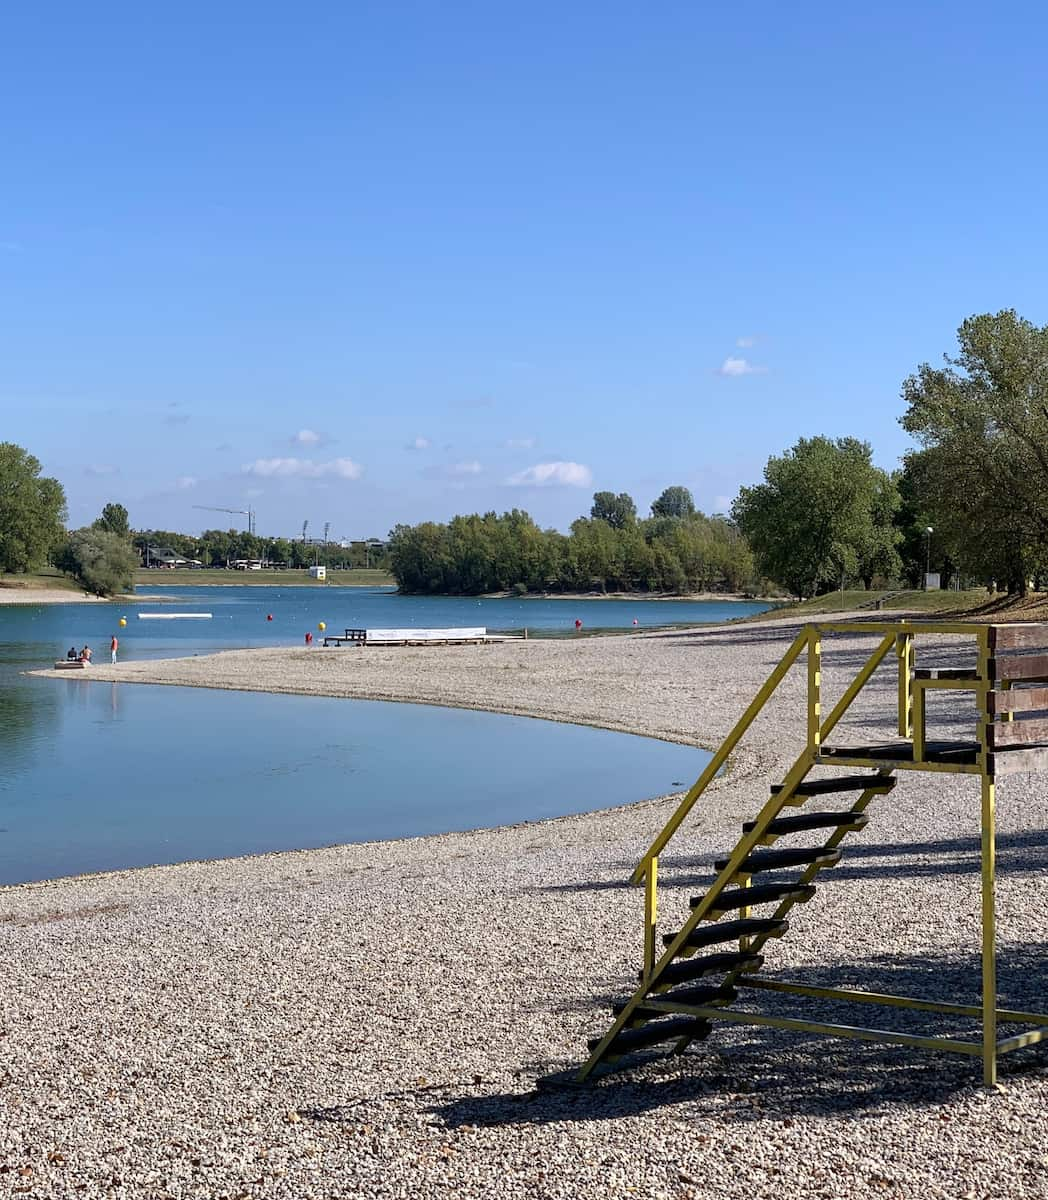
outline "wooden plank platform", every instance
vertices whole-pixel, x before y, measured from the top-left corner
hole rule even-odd
[[[895,742],[852,746],[821,746],[819,753],[819,759],[831,762],[836,759],[865,760],[878,764],[897,763],[914,765],[914,749],[912,743],[904,741]],[[972,765],[977,764],[981,748],[979,742],[927,741],[925,745],[924,761],[930,764],[949,764]]]

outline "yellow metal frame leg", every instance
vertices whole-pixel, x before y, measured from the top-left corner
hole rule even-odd
[[[984,774],[982,778],[981,833],[982,887],[982,969],[983,1081],[986,1086],[995,1086],[997,1078],[997,1001],[995,891],[995,783],[992,776]]]

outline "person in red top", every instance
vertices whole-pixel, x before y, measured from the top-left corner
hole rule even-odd
[[[114,633],[111,638],[111,663],[115,665],[117,661],[117,653],[119,644],[117,636]]]

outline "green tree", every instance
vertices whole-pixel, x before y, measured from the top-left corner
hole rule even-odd
[[[93,524],[93,528],[113,533],[122,537],[130,537],[131,532],[129,522],[128,510],[122,504],[110,502],[105,505],[100,516]]]
[[[666,488],[658,498],[652,503],[651,510],[654,517],[668,517],[682,519],[690,517],[697,513],[693,497],[689,489],[679,485]]]
[[[1030,575],[1042,568],[1048,555],[1048,327],[1039,327],[1010,310],[970,317],[958,330],[959,352],[938,369],[925,363],[902,385],[907,408],[901,423],[919,441],[920,449],[907,456],[906,467],[921,484],[919,503],[949,554],[971,573],[1003,581],[1010,591],[1025,592]]]
[[[898,569],[898,557],[893,548],[899,536],[889,524],[884,525],[884,514],[898,506],[897,494],[887,474],[872,465],[870,445],[852,438],[832,439],[818,437],[801,440],[783,456],[770,458],[765,468],[763,484],[741,489],[732,509],[734,519],[747,538],[761,572],[802,598],[831,588],[875,562],[890,574]]]
[[[14,443],[0,443],[0,571],[22,573],[37,569],[46,563],[50,554],[63,540],[66,509],[64,489],[56,479],[41,476],[41,464],[36,458]]]
[[[110,596],[123,592],[133,591],[134,572],[138,564],[137,554],[128,539],[107,531],[94,528],[85,528],[73,532],[58,556],[57,565],[75,577],[88,591],[100,596]]]
[[[615,494],[609,491],[602,491],[594,494],[590,515],[592,519],[602,520],[616,529],[624,529],[636,522],[636,506],[631,496],[626,493]]]

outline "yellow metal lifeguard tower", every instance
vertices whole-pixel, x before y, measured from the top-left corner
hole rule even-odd
[[[1006,774],[1048,770],[1048,626],[1039,624],[845,623],[811,625],[801,632],[637,866],[631,882],[644,887],[643,960],[639,986],[629,999],[614,1007],[614,1020],[604,1036],[590,1042],[591,1055],[578,1073],[578,1080],[634,1051],[670,1043],[678,1051],[710,1034],[715,1021],[733,1022],[958,1053],[982,1059],[984,1084],[995,1084],[999,1056],[1048,1038],[1048,1014],[997,1008],[995,897],[995,778]],[[760,976],[766,943],[787,933],[790,908],[814,896],[816,877],[839,861],[844,838],[866,826],[870,802],[895,788],[895,772],[916,770],[976,776],[981,784],[981,1005],[973,1005],[795,983]],[[792,666],[807,655],[807,737],[803,751],[754,820],[745,823],[731,855],[716,863],[717,877],[706,893],[693,899],[691,915],[677,931],[664,935],[665,950],[658,955],[657,898],[659,856]],[[981,1019],[980,1040],[922,1036],[896,1031],[791,1018],[734,1008],[740,988]],[[834,745],[828,739],[875,670],[894,651],[898,672],[898,740],[876,745]],[[821,709],[821,657],[825,635],[877,635],[879,642],[827,717]],[[926,694],[941,688],[975,692],[979,719],[970,741],[936,741],[926,738]],[[918,669],[915,641],[945,635],[975,641],[975,667]],[[839,811],[808,811],[809,801],[836,794],[853,798]],[[873,774],[818,774],[821,767],[863,769]],[[1001,1038],[999,1023],[1033,1028]],[[818,833],[819,845],[797,844],[795,835]]]

